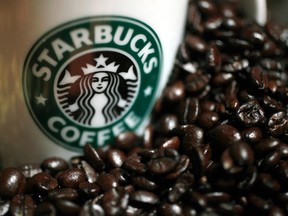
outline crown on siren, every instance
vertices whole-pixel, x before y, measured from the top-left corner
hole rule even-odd
[[[81,68],[84,74],[86,75],[92,73],[105,71],[110,72],[116,73],[118,69],[119,65],[115,65],[115,62],[113,62],[107,65],[106,62],[106,60],[109,58],[105,58],[102,54],[97,58],[95,58],[96,64],[95,66],[94,66],[90,64],[86,64],[86,67],[83,67]]]

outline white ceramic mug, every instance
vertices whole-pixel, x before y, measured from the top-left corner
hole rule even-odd
[[[131,130],[141,133],[157,97],[165,85],[170,73],[178,47],[182,39],[186,17],[187,0],[51,0],[47,1],[25,0],[21,1],[13,0],[0,0],[0,160],[3,166],[16,165],[42,161],[45,157],[56,156],[67,158],[77,154],[87,142],[97,147],[113,143],[113,138],[123,131]]]

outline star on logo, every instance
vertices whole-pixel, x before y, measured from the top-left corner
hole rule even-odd
[[[144,96],[146,97],[150,95],[151,95],[152,91],[153,90],[151,86],[147,86],[144,91]]]
[[[97,59],[96,57],[97,67],[101,66],[105,66],[107,64],[105,63],[108,58],[106,58],[101,54]]]
[[[49,100],[41,95],[43,94],[38,95],[40,96],[35,96],[36,100],[37,100],[37,104],[39,104],[46,105],[46,101]]]

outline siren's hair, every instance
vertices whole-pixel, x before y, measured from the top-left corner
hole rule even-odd
[[[76,102],[81,109],[81,114],[75,119],[79,122],[87,125],[91,124],[92,119],[96,112],[96,110],[92,107],[90,102],[93,97],[95,93],[93,88],[92,87],[92,80],[95,73],[93,74],[89,74],[85,76],[82,77],[79,83],[80,91],[79,97],[77,98]],[[119,114],[116,110],[115,107],[117,107],[119,101],[121,97],[121,96],[118,90],[119,88],[120,83],[120,79],[117,74],[113,73],[105,72],[109,75],[109,80],[108,85],[105,92],[104,93],[107,97],[108,98],[108,102],[104,107],[102,113],[105,119],[106,124],[116,118]]]

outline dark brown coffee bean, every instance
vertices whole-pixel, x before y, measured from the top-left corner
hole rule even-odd
[[[143,190],[138,190],[134,192],[130,195],[130,200],[137,205],[157,205],[159,202],[159,197],[155,194],[151,192]]]
[[[180,136],[180,138],[182,141],[182,147],[184,151],[189,152],[190,149],[194,146],[199,146],[203,144],[204,136],[204,132],[202,128],[198,127],[195,125],[178,125],[180,126],[175,129],[175,133]]]
[[[268,123],[268,129],[271,135],[276,136],[276,137],[285,133],[288,131],[288,118],[286,112],[281,111],[274,114],[269,118]]]
[[[161,215],[166,216],[172,216],[170,215],[177,216],[182,216],[184,214],[181,206],[177,204],[174,204],[166,203],[161,206]]]
[[[56,189],[51,191],[50,190],[47,196],[49,201],[53,202],[57,200],[63,199],[68,200],[74,200],[78,198],[79,196],[78,191],[76,189],[70,188],[58,188],[60,189]]]
[[[263,135],[261,129],[257,127],[251,127],[246,129],[241,132],[241,136],[243,140],[249,143],[255,143],[260,141]]]
[[[115,144],[116,147],[122,150],[129,150],[135,146],[138,145],[139,138],[135,133],[131,132],[128,131],[120,134],[116,137]]]
[[[280,191],[281,190],[281,186],[278,181],[274,180],[270,174],[266,173],[260,173],[258,176],[258,187],[262,188],[261,189],[261,191],[266,192],[268,194],[272,193],[276,193]]]
[[[79,189],[78,189],[80,193],[86,197],[87,197],[91,198],[96,196],[100,194],[101,189],[100,186],[99,186],[95,183],[90,183],[92,182],[84,181],[86,182],[81,182],[79,185]]]
[[[240,106],[238,110],[237,109],[237,114],[236,114],[239,121],[244,125],[248,127],[255,126],[257,126],[265,121],[265,114],[263,110],[259,104],[254,100],[252,100]]]
[[[213,16],[213,17],[206,20],[203,25],[204,29],[204,31],[208,32],[212,32],[220,28],[223,22],[223,17],[221,16]]]
[[[248,198],[248,202],[251,206],[252,208],[256,208],[258,210],[264,211],[268,211],[272,208],[272,204],[273,205],[271,200],[266,200],[256,195],[252,194],[251,194],[246,198]]]
[[[217,147],[215,146],[215,148],[225,149],[227,147],[241,140],[241,136],[239,132],[236,128],[231,125],[227,124],[222,124],[224,125],[220,125],[214,128],[207,134],[209,138],[209,140],[211,140],[214,146],[215,145],[217,145]]]
[[[68,162],[63,159],[59,157],[52,157],[44,160],[40,165],[43,170],[44,171],[50,173],[52,175],[54,175],[69,168]]]
[[[199,100],[197,99],[187,98],[180,103],[179,109],[178,118],[181,124],[191,124],[195,122],[196,121],[200,111],[199,102]]]
[[[171,85],[167,87],[164,93],[164,98],[169,102],[177,102],[181,100],[185,97],[185,87],[183,82],[179,80],[177,81]]]
[[[160,148],[169,148],[173,149],[178,150],[180,145],[180,140],[178,136],[175,136],[163,142],[159,147]]]
[[[56,189],[58,187],[58,183],[50,174],[42,172],[35,175],[30,179],[29,180],[27,184],[28,184],[30,188],[30,192],[47,193],[52,190]]]
[[[152,173],[159,174],[166,174],[172,171],[173,171],[177,164],[179,159],[178,157],[173,157],[175,156],[170,157],[169,155],[166,155],[162,157],[158,157],[154,159],[152,159],[147,163],[147,167]],[[167,150],[174,150],[172,149],[164,149]]]
[[[100,170],[104,169],[105,165],[103,161],[96,150],[97,149],[94,149],[92,145],[89,144],[84,146],[84,156],[88,163],[97,171],[102,171]]]
[[[207,49],[208,48],[207,44],[202,38],[195,36],[191,34],[188,34],[185,39],[185,41],[188,46],[191,50],[191,52],[195,52],[204,53]]]
[[[108,152],[108,157],[109,163],[112,167],[117,168],[117,167],[121,167],[124,162],[126,158],[126,157],[125,153],[120,150],[116,149],[109,149]]]
[[[229,63],[223,64],[223,67],[222,68],[224,72],[233,73],[235,73],[243,70],[249,67],[249,61],[246,59],[234,59]]]
[[[112,175],[107,173],[102,173],[98,176],[97,183],[103,190],[110,190],[108,189],[114,188],[118,186],[118,182],[116,178]]]
[[[86,176],[84,172],[81,170],[77,168],[71,168],[59,173],[56,178],[57,178],[58,182],[61,187],[72,188],[78,188],[79,184],[84,181],[86,180]]]
[[[10,200],[5,200],[0,198],[0,215],[7,215],[10,207]]]
[[[140,161],[135,158],[131,157],[124,161],[123,165],[122,166],[127,172],[131,172],[139,174],[141,174],[145,173],[147,169],[145,164],[141,163]]]
[[[232,73],[228,73],[220,72],[216,74],[212,77],[211,78],[211,83],[216,86],[220,86],[228,84],[234,79],[234,75]]]
[[[79,216],[105,216],[105,213],[103,209],[100,204],[98,204],[92,201],[93,200],[88,200],[82,207],[80,211]]]
[[[260,140],[254,147],[256,151],[256,152],[263,153],[267,153],[267,152],[275,150],[280,146],[281,142],[279,139],[275,138],[264,138]]]
[[[65,215],[70,216],[74,215],[77,216],[80,211],[80,206],[73,202],[69,200],[57,200],[55,203],[56,208],[60,215]]]
[[[113,175],[120,184],[127,184],[128,182],[128,173],[127,173],[121,168],[115,168],[111,170],[110,170],[109,174]]]
[[[220,117],[218,113],[213,111],[204,111],[206,112],[201,112],[198,117],[198,122],[201,127],[207,130],[211,129],[211,128],[217,124],[220,118]]]
[[[187,170],[190,164],[190,160],[188,156],[186,155],[182,155],[179,157],[179,161],[173,172],[169,173],[165,178],[169,180],[171,179],[175,179],[177,178],[183,173]]]
[[[160,118],[159,122],[158,131],[161,133],[166,135],[170,133],[178,124],[178,120],[176,116],[174,115],[164,115]]]
[[[216,5],[215,5],[213,1],[209,0],[199,0],[197,3],[197,5],[199,9],[202,13],[211,15],[217,13],[218,10]]]
[[[23,192],[25,187],[26,181],[25,177],[20,169],[12,167],[7,167],[0,172],[0,197],[3,198],[11,199],[13,197],[17,194],[19,194]]]
[[[53,204],[52,204],[48,202],[44,202],[38,205],[37,206],[34,212],[34,215],[37,216],[55,216],[57,215],[56,210],[56,209]]]
[[[157,186],[158,187],[156,183],[150,180],[143,176],[135,176],[137,177],[133,177],[131,180],[134,186],[139,189],[143,190],[152,191],[156,190]]]
[[[9,215],[18,216],[18,215],[33,216],[34,210],[36,206],[34,201],[30,195],[23,195],[17,194],[19,195],[15,195],[11,200],[9,211]]]
[[[126,191],[120,188],[118,189],[113,188],[105,192],[102,201],[102,205],[105,212],[105,215],[122,215],[125,209],[127,208],[129,200],[129,196],[126,192]]]
[[[181,198],[189,189],[194,184],[195,180],[194,175],[189,172],[183,172],[176,181],[174,185],[170,188],[169,189],[168,199],[170,203],[175,203],[179,202]]]
[[[79,165],[78,168],[80,168],[85,174],[87,181],[91,183],[96,182],[97,178],[97,174],[92,166],[84,160],[81,160]]]
[[[195,74],[190,74],[190,75],[186,77],[185,82],[185,90],[189,93],[193,94],[198,93],[202,91],[205,91],[205,88],[209,86],[208,85],[210,80],[210,76],[209,74],[197,73],[193,73]]]
[[[277,166],[281,159],[281,153],[277,150],[275,151],[269,152],[263,159],[260,164],[260,168],[266,171],[270,171],[271,170]]]

